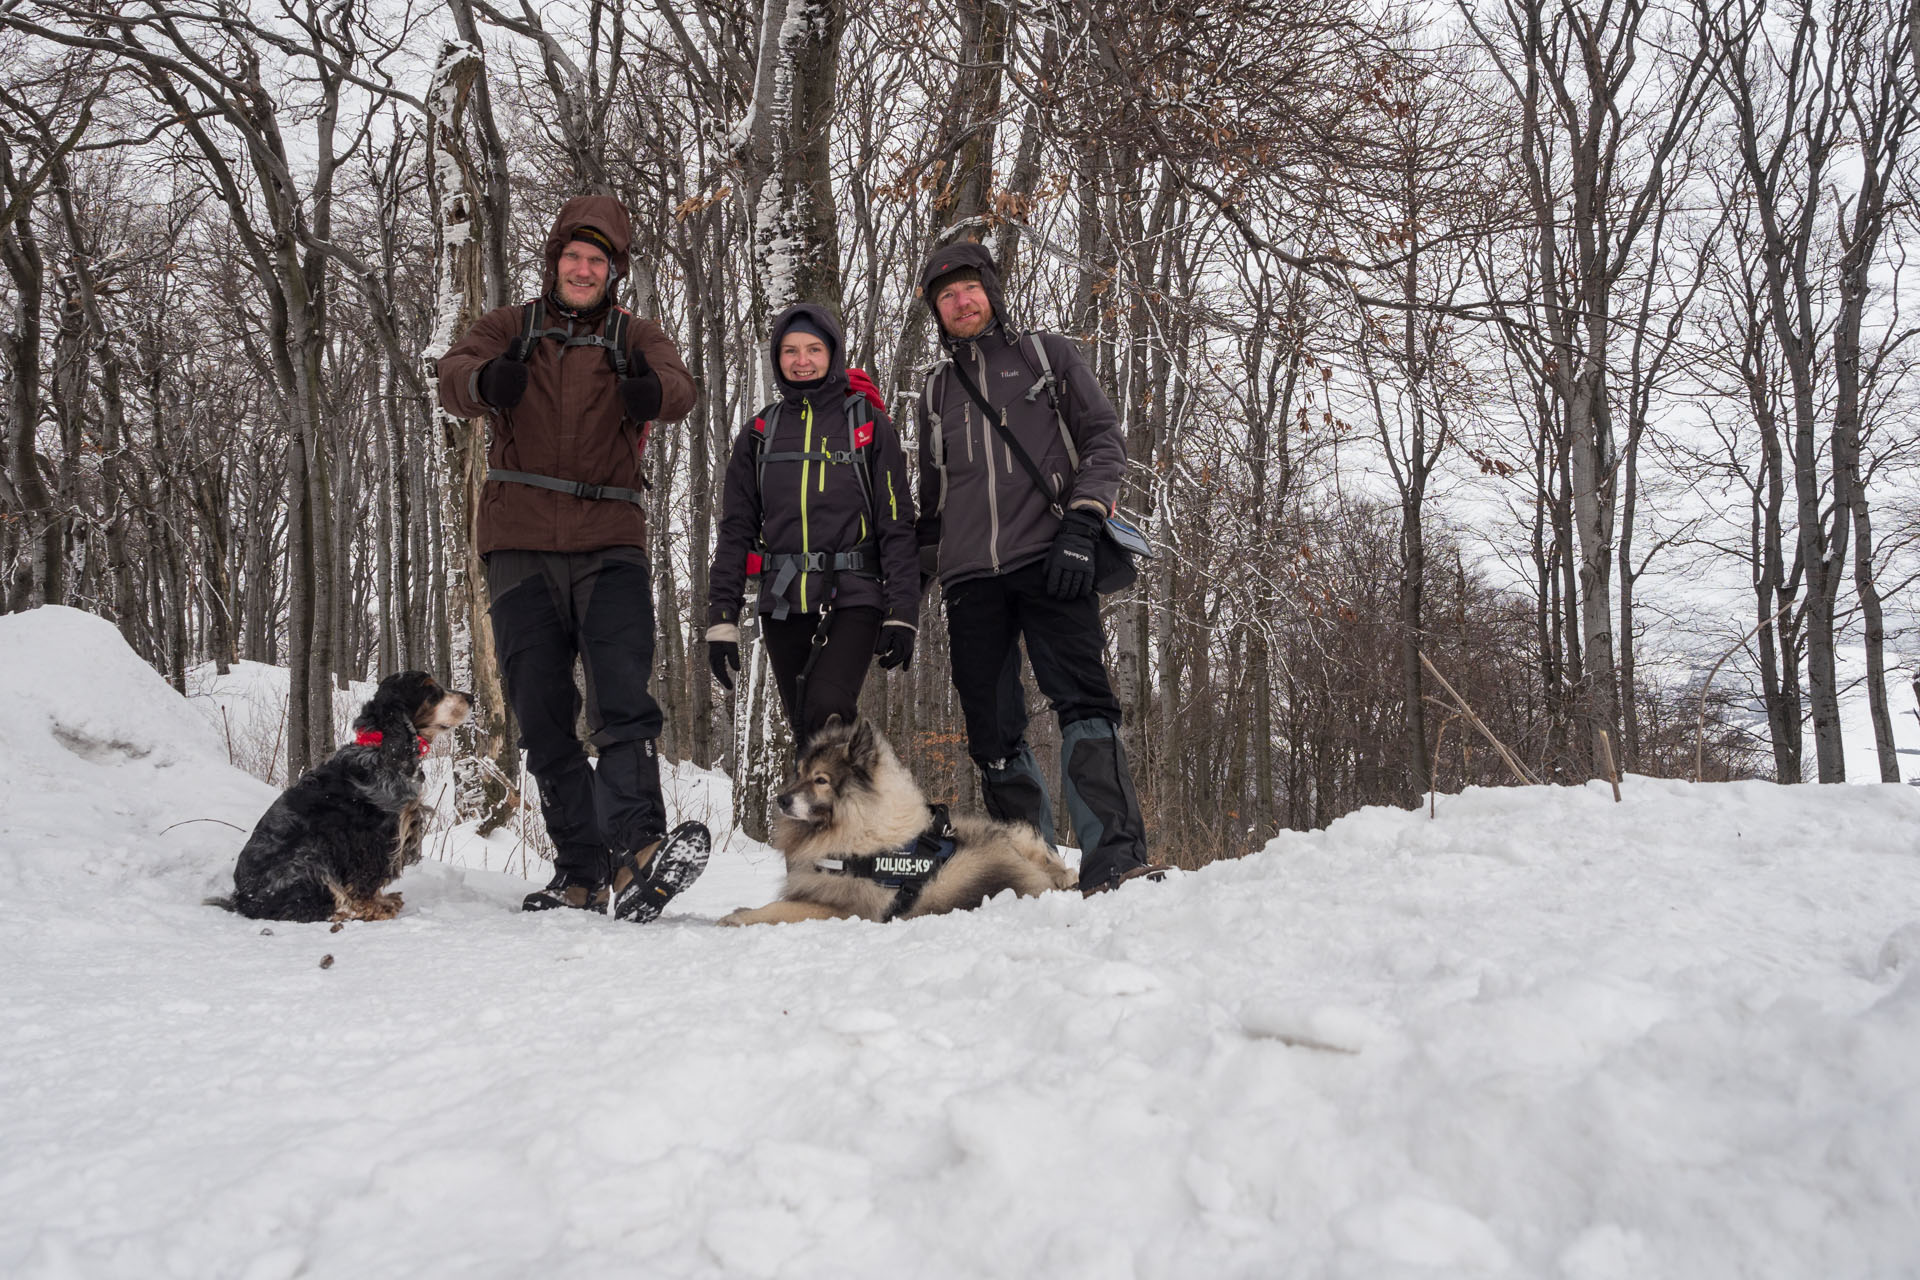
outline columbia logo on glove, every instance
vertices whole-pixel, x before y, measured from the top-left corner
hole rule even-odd
[[[1088,511],[1077,509],[1067,512],[1056,535],[1046,563],[1046,589],[1052,598],[1063,601],[1080,599],[1092,593],[1094,582],[1094,539],[1100,530],[1101,520]]]

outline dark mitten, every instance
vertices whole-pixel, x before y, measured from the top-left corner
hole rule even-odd
[[[883,625],[875,647],[878,665],[884,670],[907,667],[911,661],[915,639],[915,632],[911,627],[899,625]]]
[[[919,584],[923,594],[937,576],[938,564],[938,543],[930,543],[919,547]]]
[[[659,410],[661,402],[661,386],[658,376],[647,368],[640,374],[620,379],[619,386],[625,412],[629,419],[636,422],[645,422],[651,420]]]
[[[734,684],[732,674],[740,669],[740,653],[738,643],[733,641],[719,641],[709,640],[707,644],[709,665],[714,678],[724,689],[731,691]]]
[[[1046,562],[1046,589],[1051,597],[1058,600],[1072,600],[1084,597],[1093,590],[1095,541],[1100,532],[1101,520],[1088,511],[1076,509],[1067,512],[1055,537]]]
[[[509,409],[518,405],[528,387],[528,371],[525,363],[503,356],[489,361],[480,371],[477,385],[480,396],[487,404],[497,409]]]

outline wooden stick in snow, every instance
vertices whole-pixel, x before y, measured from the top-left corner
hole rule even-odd
[[[1609,733],[1604,729],[1599,729],[1599,735],[1607,771],[1607,776],[1612,788],[1613,797],[1617,804],[1622,800],[1619,778],[1612,751]]]
[[[1424,668],[1453,700],[1455,707],[1489,743],[1505,762],[1522,785],[1539,785],[1538,781],[1492,733],[1461,696],[1422,652],[1419,658]]]

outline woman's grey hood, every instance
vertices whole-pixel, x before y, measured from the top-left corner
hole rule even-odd
[[[847,367],[844,332],[831,310],[821,305],[803,302],[788,308],[775,317],[771,325],[768,349],[775,386],[784,399],[795,401],[810,395],[820,404],[837,404],[847,393]],[[802,318],[826,336],[830,352],[830,363],[825,381],[817,388],[798,388],[787,381],[780,370],[779,349],[781,340],[794,321]]]

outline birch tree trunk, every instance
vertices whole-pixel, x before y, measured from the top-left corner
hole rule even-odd
[[[445,446],[448,484],[442,509],[447,561],[450,680],[465,684],[474,699],[473,710],[456,740],[461,748],[455,765],[457,810],[463,819],[477,819],[483,835],[504,824],[520,801],[512,782],[520,773],[503,681],[495,657],[483,564],[477,550],[477,517],[486,474],[487,420],[461,420],[439,411],[437,417]],[[476,234],[487,219],[462,128],[467,99],[484,66],[479,49],[468,43],[451,41],[444,43],[429,96],[428,185],[437,230],[438,290],[434,334],[422,356],[428,386],[437,384],[437,361],[484,312],[483,237]]]
[[[745,188],[752,205],[753,253],[765,305],[758,329],[773,315],[801,300],[819,303],[839,313],[842,303],[837,212],[831,184],[831,131],[840,39],[845,25],[845,0],[767,0],[763,14],[755,97],[748,113],[749,134],[744,153]]]
[[[845,11],[844,0],[766,0],[762,10],[752,100],[731,138],[741,207],[752,232],[752,333],[763,336],[773,315],[799,301],[817,302],[839,313],[842,303],[837,214],[831,183],[831,124]],[[736,695],[736,743],[740,765],[736,773],[735,816],[742,828],[759,837],[767,830],[768,802],[783,771],[787,732],[771,679],[759,677],[763,663],[756,646],[749,680],[744,669]]]

